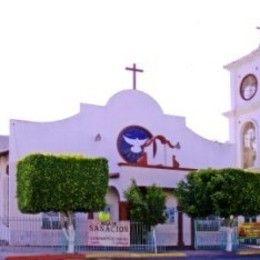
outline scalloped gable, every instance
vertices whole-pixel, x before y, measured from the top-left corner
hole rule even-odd
[[[159,104],[152,97],[141,91],[137,90],[124,90],[117,93],[110,98],[107,103],[107,107],[112,107],[115,109],[120,109],[117,111],[121,111],[122,109],[126,109],[126,108],[134,112],[135,111],[140,113],[140,108],[141,110],[145,106],[146,109],[149,109],[150,113],[155,114],[163,114],[163,111]]]
[[[186,125],[185,117],[181,116],[172,115],[164,114],[164,113],[161,107],[154,98],[143,92],[138,90],[124,90],[115,94],[110,98],[105,106],[81,103],[80,108],[80,113],[88,118],[103,117],[105,121],[108,118],[113,118],[113,121],[117,121],[121,118],[125,123],[129,122],[136,123],[154,122],[162,119],[166,120],[170,123],[174,123],[178,125]]]
[[[56,121],[47,123],[41,123],[13,120],[11,123],[10,139],[12,159],[16,160],[28,153],[35,152],[69,152],[82,153],[91,156],[102,156],[109,158],[111,171],[118,171],[118,164],[122,160],[118,152],[117,145],[118,136],[123,130],[130,126],[141,127],[147,129],[154,137],[163,136],[164,139],[175,145],[179,142],[181,146],[181,151],[174,151],[182,166],[190,168],[199,168],[208,166],[215,167],[233,165],[233,147],[226,145],[217,145],[213,142],[205,139],[199,136],[186,126],[185,117],[164,114],[161,108],[155,100],[148,95],[140,91],[134,90],[125,90],[116,94],[109,99],[106,106],[100,106],[88,104],[81,104],[81,108],[80,113],[65,120]],[[98,135],[101,142],[95,141]],[[152,151],[150,146],[148,153]],[[225,154],[223,159],[221,154]],[[165,153],[161,153],[161,157]]]

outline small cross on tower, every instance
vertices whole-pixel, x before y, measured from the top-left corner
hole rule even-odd
[[[256,26],[256,29],[259,30],[260,30],[260,26]],[[259,47],[260,49],[260,44]]]
[[[136,90],[136,72],[143,72],[143,70],[139,69],[136,68],[136,64],[134,63],[132,68],[127,67],[124,69],[128,70],[133,71],[133,90]]]

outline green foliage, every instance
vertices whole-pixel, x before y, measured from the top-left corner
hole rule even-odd
[[[241,215],[256,215],[260,213],[260,175],[250,172],[245,171],[241,169],[226,168],[224,169],[209,169],[196,171],[188,174],[186,180],[180,182],[174,192],[174,193],[178,200],[179,204],[187,214],[193,217],[206,217],[210,215],[214,215],[226,218],[232,215],[236,216]]]
[[[103,158],[94,158],[92,159],[76,155],[59,155],[37,154],[31,154],[17,163],[17,186],[18,208],[24,213],[35,213],[52,211],[57,212],[61,211],[66,212],[70,211],[87,212],[92,212],[102,210],[105,205],[105,195],[107,191],[108,183],[108,169],[107,160]]]
[[[125,193],[125,196],[129,204],[130,208],[130,219],[134,221],[141,222],[151,227],[157,224],[166,222],[165,209],[166,196],[163,190],[159,187],[155,185],[145,188],[139,188],[134,180],[129,188]]]

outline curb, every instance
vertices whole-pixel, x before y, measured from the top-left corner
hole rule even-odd
[[[76,259],[74,260],[97,259],[99,258],[104,259],[113,258],[117,259],[128,258],[156,258],[163,257],[170,258],[168,257],[175,258],[183,258],[190,257],[194,256],[203,258],[207,256],[213,256],[217,257],[230,256],[228,257],[237,256],[259,256],[260,260],[260,249],[245,249],[234,252],[228,253],[224,251],[180,251],[164,253],[145,253],[123,252],[93,252],[70,254],[46,254],[24,255],[8,256],[4,259],[9,260],[71,260]]]
[[[247,249],[243,250],[240,250],[239,253],[238,251],[236,255],[243,256],[250,256],[257,255],[255,256],[259,255],[260,257],[260,249]]]
[[[172,252],[168,253],[156,253],[158,254],[152,253],[87,253],[86,256],[88,258],[146,258],[150,257],[154,258],[165,257],[185,257],[188,255],[184,252]]]
[[[73,260],[71,259],[83,260],[91,258],[95,259],[96,258],[100,258],[104,259],[109,258],[114,258],[118,259],[125,258],[146,258],[153,257],[151,258],[168,257],[178,257],[178,258],[187,256],[187,254],[183,252],[161,253],[157,254],[153,253],[129,253],[125,252],[119,253],[121,252],[115,253],[104,252],[100,253],[96,253],[74,254],[61,254],[53,255],[49,254],[35,255],[30,255],[10,256],[6,257],[6,260]]]
[[[84,254],[56,254],[58,255],[52,254],[40,254],[38,255],[31,255],[9,256],[4,259],[7,260],[74,260],[72,259],[78,260],[82,260],[86,259],[86,255]]]

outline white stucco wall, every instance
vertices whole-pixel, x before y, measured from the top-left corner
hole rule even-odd
[[[15,165],[18,160],[30,153],[40,152],[63,153],[80,153],[89,156],[105,156],[109,161],[110,172],[119,172],[121,176],[117,179],[111,179],[109,184],[115,187],[119,191],[121,200],[123,200],[123,193],[130,183],[131,178],[135,178],[139,185],[147,186],[156,183],[164,187],[171,188],[175,187],[178,181],[184,178],[188,171],[158,169],[118,166],[118,163],[124,162],[117,149],[117,139],[120,132],[127,126],[136,125],[143,127],[148,130],[154,135],[162,135],[169,139],[173,144],[180,143],[181,148],[172,150],[181,167],[186,168],[201,168],[214,167],[219,168],[235,165],[235,153],[233,145],[209,141],[197,135],[185,126],[185,117],[164,115],[162,110],[155,100],[141,91],[126,90],[120,92],[112,97],[105,107],[85,104],[81,104],[80,110],[79,114],[67,119],[54,122],[41,123],[15,120],[11,120],[10,132],[10,215],[18,215],[16,203],[16,180],[15,176],[16,172]],[[96,142],[95,137],[99,134],[101,139]]]
[[[231,81],[230,80],[231,98],[231,111],[226,114],[229,118],[230,138],[231,142],[236,144],[236,167],[243,167],[242,158],[242,130],[241,130],[246,122],[252,122],[256,125],[257,141],[257,154],[259,154],[260,149],[259,134],[260,112],[260,48],[254,51],[240,60],[234,65],[229,68]],[[254,97],[249,100],[245,100],[241,98],[240,91],[240,86],[243,79],[247,74],[254,74],[257,79],[258,84],[258,88],[256,93]],[[260,160],[259,156],[257,156],[254,168],[260,168]]]

